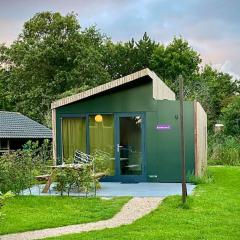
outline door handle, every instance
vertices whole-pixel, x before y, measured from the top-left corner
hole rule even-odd
[[[124,147],[119,144],[117,144],[117,152],[121,151],[120,150],[120,148]]]

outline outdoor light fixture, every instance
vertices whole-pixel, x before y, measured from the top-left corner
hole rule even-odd
[[[95,121],[99,123],[103,121],[103,119],[102,115],[99,114],[95,116]]]

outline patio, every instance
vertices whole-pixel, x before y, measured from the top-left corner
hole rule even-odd
[[[99,197],[117,197],[122,196],[143,197],[164,197],[172,195],[181,195],[181,183],[131,183],[109,182],[101,182],[101,189],[98,189],[96,195]],[[34,185],[31,189],[31,194],[34,195],[44,195],[42,196],[50,195],[52,196],[61,194],[54,189],[55,184],[53,182],[48,193],[41,193],[45,185]],[[188,195],[192,193],[196,185],[191,184],[187,184]],[[85,193],[70,192],[70,196],[85,196]],[[25,195],[29,195],[30,193],[29,189],[25,189],[22,194]],[[65,192],[64,195],[68,195]]]

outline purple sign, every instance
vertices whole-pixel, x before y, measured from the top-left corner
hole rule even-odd
[[[171,129],[171,125],[167,124],[157,124],[156,126],[156,130],[170,130]]]

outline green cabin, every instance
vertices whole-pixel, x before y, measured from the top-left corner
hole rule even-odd
[[[175,93],[153,72],[147,68],[142,70],[75,95],[58,100],[52,103],[53,147],[55,164],[61,164],[69,159],[73,159],[76,149],[91,155],[98,150],[106,152],[112,157],[109,165],[111,172],[111,176],[104,177],[102,181],[133,182],[181,182],[180,138],[179,103],[175,98]],[[206,165],[207,153],[207,116],[200,104],[192,101],[184,101],[184,119],[186,159],[186,170],[188,174],[201,175]]]

